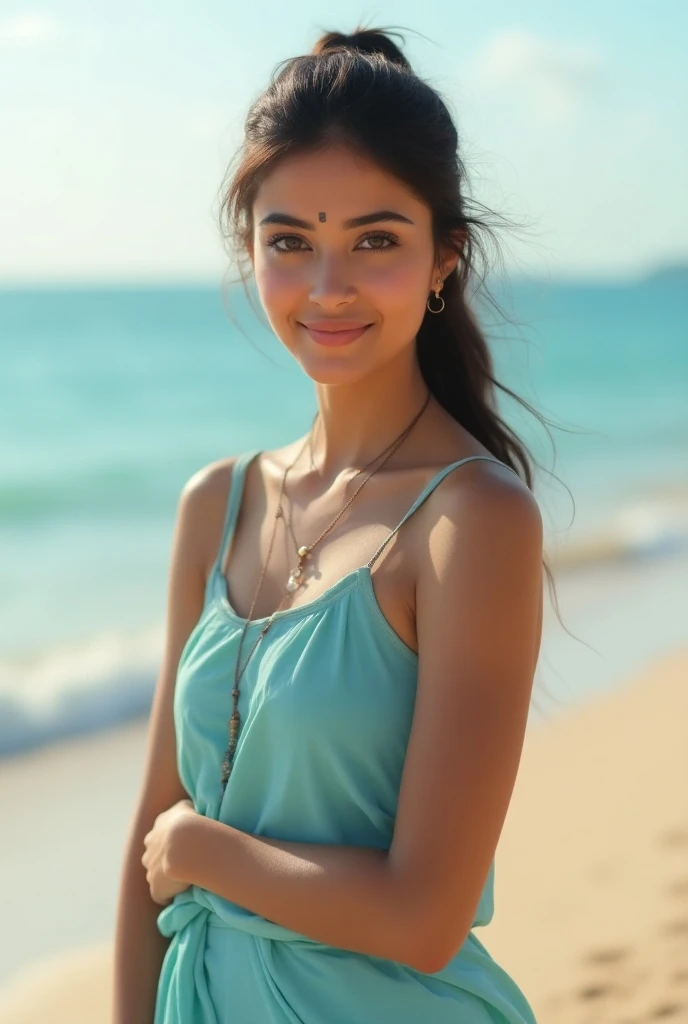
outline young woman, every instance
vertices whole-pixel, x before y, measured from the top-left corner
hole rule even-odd
[[[483,1024],[534,1024],[533,1011],[517,984],[491,957],[472,930],[493,916],[494,856],[517,775],[541,636],[543,530],[526,451],[496,413],[491,358],[467,299],[478,220],[468,215],[455,128],[442,98],[415,75],[388,34],[366,29],[349,36],[325,34],[311,54],[288,61],[247,115],[245,144],[222,205],[238,247],[251,263],[260,299],[276,335],[314,383],[318,410],[307,434],[273,451],[250,451],[209,465],[190,478],[180,497],[170,576],[166,653],[152,708],[147,765],[125,859],[116,936],[114,1024]]]

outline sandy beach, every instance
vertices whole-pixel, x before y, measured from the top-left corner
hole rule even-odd
[[[475,933],[524,990],[543,1024],[632,1024],[664,1018],[688,1022],[688,651],[680,650],[653,661],[627,683],[528,730],[517,784],[497,853],[494,921]],[[113,898],[124,835],[142,764],[145,724],[140,721],[105,734],[39,752],[5,767],[0,778],[0,804],[11,797],[19,815],[2,855],[5,879],[17,880],[3,900],[15,928],[37,930],[41,900],[55,908],[54,922],[40,928],[44,947],[64,950],[9,975],[0,993],[0,1020],[5,1024],[108,1024],[112,943],[70,944],[64,927],[83,935],[99,891]],[[38,793],[48,810],[38,820],[31,809]],[[97,770],[103,799],[93,803],[93,774]],[[65,887],[64,878],[88,877],[88,885]],[[28,879],[33,887],[31,913],[25,905]],[[64,805],[48,799],[55,792],[70,795]],[[48,857],[44,842],[50,834],[52,846]],[[90,759],[94,772],[83,770]]]

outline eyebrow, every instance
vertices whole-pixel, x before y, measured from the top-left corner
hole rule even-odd
[[[341,226],[347,230],[382,221],[395,221],[410,224],[415,223],[400,213],[390,210],[381,210],[343,221]],[[282,212],[272,212],[260,221],[260,226],[268,224],[280,224],[312,231],[315,230],[315,224]]]

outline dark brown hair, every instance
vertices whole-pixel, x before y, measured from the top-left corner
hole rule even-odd
[[[469,289],[475,284],[477,256],[488,266],[479,231],[488,235],[499,252],[497,241],[483,214],[491,212],[468,196],[466,171],[458,151],[458,134],[451,115],[440,95],[418,76],[386,30],[358,28],[350,35],[327,31],[316,43],[311,54],[291,58],[278,65],[266,90],[253,103],[246,117],[244,142],[223,186],[220,219],[221,231],[240,267],[253,234],[252,207],[262,182],[281,160],[295,154],[322,149],[334,142],[345,142],[401,181],[431,209],[436,252],[442,244],[460,255],[456,269],[446,277],[442,295],[446,306],[440,315],[425,314],[416,338],[418,362],[425,382],[439,404],[496,457],[516,470],[532,491],[532,464],[539,465],[497,411],[497,390],[521,404],[546,427],[549,421],[495,377],[491,352],[469,301]],[[552,572],[543,559],[550,590],[561,622]],[[486,288],[484,273],[479,283],[491,304],[499,308]]]

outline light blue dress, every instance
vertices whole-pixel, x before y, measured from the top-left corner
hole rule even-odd
[[[222,568],[236,522],[247,466],[259,451],[251,451],[235,460],[220,551],[208,578],[204,608],[181,654],[176,681],[174,712],[180,777],[198,812],[250,833],[284,840],[390,848],[399,789],[414,708],[418,658],[389,625],[377,604],[370,569],[385,545],[448,473],[463,463],[488,456],[472,456],[444,467],[425,487],[400,523],[366,564],[349,573],[310,603],[278,612],[265,638],[259,643],[241,679],[239,702],[241,722],[232,773],[223,798],[219,769],[226,749],[235,663],[243,619],[230,607]],[[496,963],[472,931],[450,963],[437,973],[425,974],[400,963],[321,944],[194,885],[174,898],[158,915],[159,932],[171,938],[160,973],[154,1024],[486,1024],[536,1024],[532,1009],[513,979]],[[493,861],[472,927],[488,924],[493,916]],[[242,662],[266,618],[252,621],[243,644]]]

